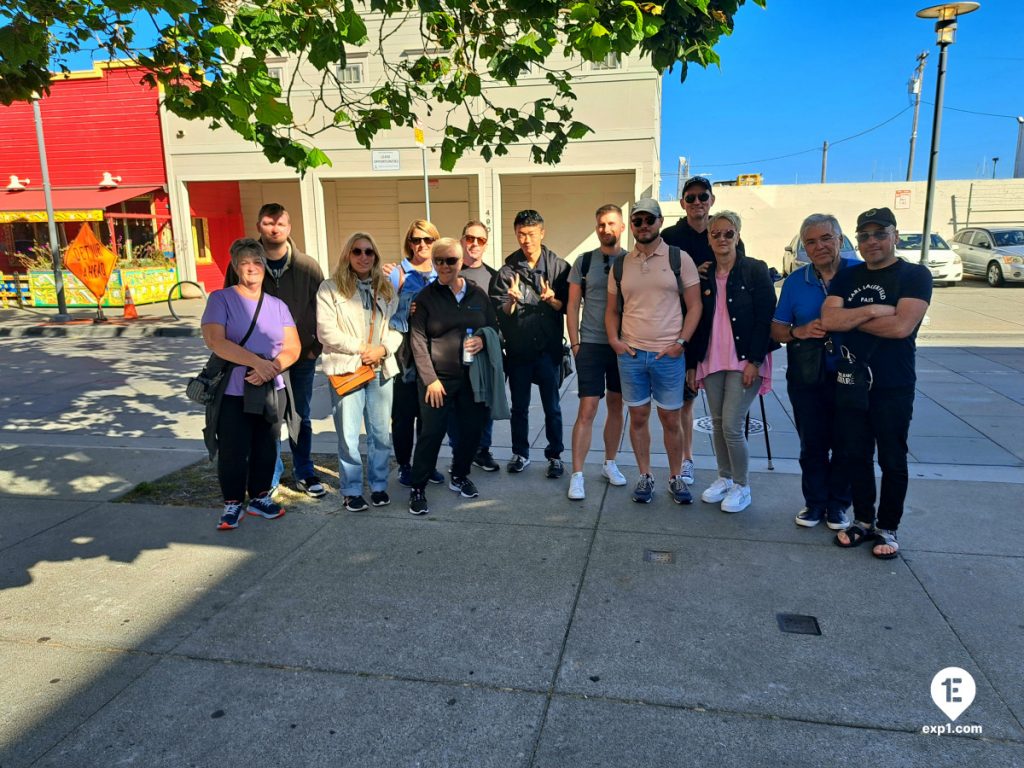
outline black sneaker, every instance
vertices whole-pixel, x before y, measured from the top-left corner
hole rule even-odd
[[[499,471],[499,466],[489,450],[479,450],[473,461],[473,465],[487,472]]]
[[[507,465],[507,471],[510,473],[522,473],[531,462],[528,457],[513,454],[512,458]]]
[[[411,514],[421,516],[429,513],[429,508],[425,492],[422,490],[413,489],[410,494],[409,505],[408,510]]]
[[[346,510],[352,512],[360,512],[368,510],[368,505],[365,499],[360,495],[345,497],[345,501],[344,505]]]
[[[443,484],[445,481],[444,477],[435,467],[431,473],[428,477],[428,481],[433,484]]]
[[[555,479],[563,477],[564,472],[564,467],[562,462],[556,458],[552,458],[548,460],[548,466],[546,474],[547,478]]]
[[[449,485],[449,489],[458,493],[464,498],[475,498],[479,496],[478,490],[473,482],[467,478],[460,478],[453,476]]]
[[[275,519],[285,515],[285,509],[280,505],[273,501],[268,492],[250,500],[247,509],[248,514],[254,516],[260,516],[266,519]]]
[[[296,484],[299,489],[303,491],[309,496],[313,498],[320,498],[326,495],[327,492],[320,479],[314,475],[304,479],[296,480]]]
[[[244,505],[238,501],[225,501],[224,506],[224,510],[218,525],[218,530],[233,530],[237,528],[241,520],[244,515],[245,509]]]
[[[371,493],[371,504],[375,507],[379,507],[389,505],[391,501],[389,494],[385,491],[377,491]]]
[[[405,487],[412,487],[411,471],[411,467],[409,464],[399,465],[398,474],[398,480],[399,484]]]

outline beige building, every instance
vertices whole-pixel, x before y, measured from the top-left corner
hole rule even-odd
[[[285,165],[267,163],[259,148],[224,129],[212,130],[205,124],[164,115],[164,138],[173,222],[182,276],[202,279],[213,289],[228,255],[210,252],[209,226],[195,200],[222,196],[226,184],[237,184],[237,202],[246,235],[253,233],[255,213],[263,202],[281,202],[291,211],[296,244],[319,260],[326,271],[332,267],[347,236],[356,229],[372,232],[389,261],[401,259],[402,239],[409,222],[426,214],[422,156],[409,128],[379,133],[370,151],[358,145],[350,132],[332,128],[315,138],[334,165],[309,171],[303,179]],[[483,221],[493,230],[486,259],[495,266],[517,247],[511,224],[516,211],[528,208],[539,210],[547,221],[547,245],[567,259],[595,246],[593,210],[610,201],[624,206],[658,188],[660,125],[660,78],[648,63],[626,58],[592,64],[555,58],[549,64],[572,69],[576,119],[595,129],[586,138],[568,143],[559,166],[536,165],[529,160],[530,145],[513,145],[508,155],[486,162],[476,154],[463,157],[451,174],[439,171],[439,152],[426,152],[431,218],[444,235],[459,236],[463,224],[474,217]],[[551,92],[541,71],[522,78],[516,89],[485,83],[487,94],[501,105],[528,105]],[[382,75],[381,59],[368,52],[352,51],[341,79],[354,89],[370,89]],[[385,56],[420,56],[424,52],[416,25],[408,24],[388,39]],[[283,60],[273,63],[283,81],[301,84],[292,94],[299,99],[298,117],[313,92],[302,89],[301,81],[319,82],[302,70],[294,80],[291,61]],[[428,147],[440,146],[443,124],[424,124]]]

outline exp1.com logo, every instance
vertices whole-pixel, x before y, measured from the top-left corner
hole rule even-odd
[[[959,735],[963,734],[980,735],[982,731],[982,725],[954,725],[955,720],[973,703],[976,693],[975,679],[965,670],[957,667],[948,667],[937,673],[931,683],[931,696],[937,707],[948,717],[950,722],[938,725],[922,725],[922,734],[945,735]]]

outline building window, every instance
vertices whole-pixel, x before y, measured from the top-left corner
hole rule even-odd
[[[608,54],[603,60],[594,62],[591,63],[591,70],[595,71],[612,70],[621,68],[621,60],[619,54],[614,52]]]
[[[269,77],[277,82],[282,87],[284,87],[284,68],[281,66],[269,66],[267,68]]]
[[[351,85],[364,83],[364,66],[362,62],[347,63],[344,67],[339,67],[337,71],[339,83]]]

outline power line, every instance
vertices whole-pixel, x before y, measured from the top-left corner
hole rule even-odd
[[[821,147],[814,147],[807,149],[778,156],[749,161],[726,163],[700,163],[700,167],[719,167],[746,166],[778,160],[821,151]],[[899,117],[911,108],[909,105],[899,112],[880,123],[870,128],[855,134],[833,142],[829,142],[830,146],[854,139],[876,130],[891,122]]]
[[[948,106],[943,106],[944,109],[963,113],[1009,119],[1016,120],[1018,116],[1014,115],[1009,115],[990,113],[956,108]],[[925,104],[933,105],[932,102],[924,101]]]

